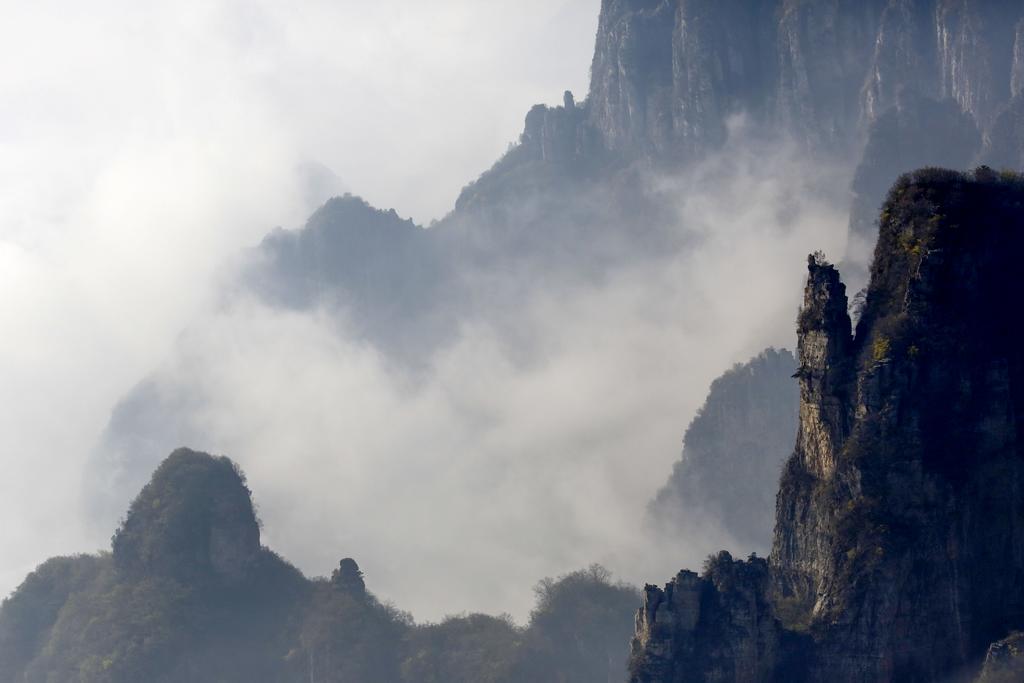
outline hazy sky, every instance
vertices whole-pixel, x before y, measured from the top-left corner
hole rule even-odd
[[[679,222],[694,250],[622,268],[590,291],[529,293],[507,327],[524,331],[538,351],[523,359],[489,320],[464,320],[456,342],[431,359],[429,372],[413,387],[381,354],[347,339],[321,314],[283,314],[246,301],[224,311],[212,305],[227,262],[278,224],[296,228],[328,191],[350,190],[423,223],[448,211],[461,187],[478,176],[519,136],[526,111],[536,102],[558,103],[565,88],[585,96],[599,0],[488,0],[280,2],[0,2],[0,185],[0,520],[0,594],[49,555],[101,548],[111,531],[89,535],[78,525],[83,467],[117,400],[150,373],[201,397],[204,443],[187,445],[233,456],[247,470],[265,525],[265,540],[310,574],[325,574],[344,555],[354,555],[366,569],[370,588],[423,618],[476,609],[526,616],[535,580],[601,561],[630,581],[659,580],[716,547],[717,537],[674,549],[642,535],[642,511],[678,456],[681,435],[714,376],[769,344],[791,344],[805,256],[819,247],[834,255],[843,243],[846,215],[819,186],[844,187],[843,170],[808,168],[792,145],[747,146],[740,122],[730,147],[680,177],[650,179],[678,201]]]
[[[586,90],[599,0],[340,0],[302,2],[185,0],[175,2],[0,0],[0,299],[0,518],[0,593],[48,554],[81,548],[68,515],[79,458],[103,427],[113,402],[166,355],[177,334],[207,301],[222,260],[277,225],[298,226],[311,209],[300,168],[311,163],[326,165],[338,177],[337,185],[424,223],[449,211],[460,188],[488,167],[520,133],[526,112],[536,102],[560,102],[563,89]]]

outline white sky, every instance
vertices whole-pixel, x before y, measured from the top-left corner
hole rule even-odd
[[[449,210],[460,187],[487,168],[519,133],[528,108],[536,102],[560,102],[562,89],[572,88],[581,99],[586,92],[599,0],[440,0],[428,3],[404,0],[271,2],[255,0],[159,3],[102,0],[91,3],[4,0],[0,28],[0,136],[5,157],[3,170],[32,183],[49,182],[51,189],[86,183],[121,154],[139,154],[142,148],[192,140],[207,155],[224,155],[226,164],[240,163],[246,147],[276,142],[299,161],[317,161],[333,169],[351,191],[424,222]]]
[[[333,170],[342,187],[424,223],[449,211],[461,187],[487,168],[520,133],[527,109],[536,102],[559,102],[566,87],[585,94],[599,6],[598,0],[307,0],[287,3],[271,0],[94,1],[0,0],[0,321],[0,594],[17,584],[26,571],[50,554],[94,548],[79,537],[71,513],[81,463],[118,397],[165,358],[178,333],[209,300],[220,263],[277,225],[299,226],[311,208],[295,168],[315,161]]]
[[[0,596],[47,556],[101,548],[110,538],[86,536],[78,522],[83,464],[119,398],[154,369],[173,370],[184,354],[195,366],[174,378],[206,394],[211,443],[188,445],[232,456],[245,467],[266,523],[265,540],[311,575],[327,573],[344,552],[367,569],[371,588],[423,619],[468,609],[527,615],[534,581],[602,561],[629,581],[662,580],[708,548],[670,548],[640,534],[643,507],[676,460],[683,431],[713,377],[771,344],[790,344],[807,253],[821,247],[834,254],[845,240],[846,211],[813,186],[847,187],[783,144],[764,153],[741,140],[680,178],[659,179],[679,202],[679,219],[699,248],[649,264],[633,264],[590,292],[532,292],[515,322],[545,352],[520,364],[485,321],[471,321],[416,394],[394,376],[385,359],[336,337],[318,317],[243,309],[215,316],[211,306],[225,262],[278,225],[298,227],[312,209],[300,167],[316,162],[334,171],[340,186],[424,224],[450,210],[460,189],[490,166],[519,134],[531,104],[560,102],[565,88],[585,97],[599,0],[332,0],[17,2],[0,2],[0,323]],[[178,342],[189,325],[195,349]]]

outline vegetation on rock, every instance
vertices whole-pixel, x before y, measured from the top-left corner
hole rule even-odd
[[[518,627],[508,618],[475,614],[451,617],[438,624],[415,624],[410,616],[382,603],[366,589],[364,575],[353,558],[342,559],[330,578],[310,580],[260,543],[259,528],[243,473],[230,459],[179,449],[165,460],[133,503],[112,541],[113,553],[53,559],[40,566],[0,607],[0,680],[21,683],[182,683],[200,681],[349,683],[353,681],[411,683],[471,682],[516,683],[591,683],[595,680],[619,680],[625,673],[626,647],[638,594],[632,587],[612,582],[609,573],[598,566],[539,583],[536,606],[526,627]]]

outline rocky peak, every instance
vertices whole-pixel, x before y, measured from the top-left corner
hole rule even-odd
[[[351,595],[358,596],[365,596],[366,592],[366,588],[363,574],[355,560],[351,558],[345,558],[340,561],[338,569],[334,570],[331,577],[331,583],[340,590]]]
[[[772,611],[768,598],[769,570],[766,560],[752,556],[746,561],[736,561],[728,552],[723,551],[708,560],[701,575],[684,570],[662,589],[651,585],[645,586],[643,604],[636,617],[636,633],[631,646],[630,683],[673,683],[687,681],[761,681],[776,680],[786,666],[784,634]]]
[[[576,106],[575,100],[571,92],[566,91],[563,97],[564,103],[562,107],[549,107],[541,104],[533,107],[526,117],[525,128],[520,141],[522,147],[533,160],[568,165],[591,152],[588,131],[583,125],[584,111]]]
[[[789,624],[809,623],[819,639],[817,677],[828,671],[846,672],[832,680],[934,680],[980,659],[987,644],[1024,619],[1024,592],[1021,588],[1024,499],[1017,484],[1024,476],[1024,464],[1015,444],[1021,427],[1014,419],[1024,398],[1009,388],[1024,380],[1018,328],[996,302],[1024,297],[1024,290],[1012,275],[1011,256],[1024,246],[1024,236],[1014,227],[1023,225],[1024,182],[983,169],[974,175],[932,170],[906,176],[894,187],[884,209],[866,305],[853,343],[843,342],[830,351],[818,338],[819,325],[801,326],[801,346],[817,349],[810,360],[829,357],[828,368],[842,363],[852,370],[820,384],[802,376],[801,430],[796,452],[784,474],[779,499],[772,564],[780,601],[802,606],[803,614]],[[819,319],[825,294],[809,297],[801,318]],[[834,286],[834,276],[812,267],[809,292],[819,279]],[[846,427],[822,416],[848,421]],[[994,481],[996,470],[1008,479]]]
[[[242,581],[260,551],[260,531],[243,475],[229,459],[180,448],[170,455],[160,466],[132,504],[124,521],[113,537],[113,559],[118,570],[132,575],[167,576],[185,580],[211,579],[230,582]]]
[[[798,325],[798,369],[796,374],[800,381],[800,428],[798,434],[798,452],[803,454],[801,465],[817,475],[826,475],[834,469],[836,446],[848,431],[849,416],[841,400],[842,390],[848,380],[850,369],[849,357],[852,338],[846,289],[836,268],[825,260],[823,255],[815,254],[808,258],[808,278]]]
[[[819,256],[809,258],[807,287],[799,322],[800,429],[795,452],[785,467],[778,494],[774,546],[768,565],[713,562],[702,578],[685,572],[666,590],[650,588],[637,620],[633,681],[968,681],[980,668],[988,646],[1024,626],[1024,454],[1020,450],[1024,409],[1024,326],[1007,304],[1024,300],[1024,283],[1016,275],[1016,262],[1024,248],[1024,177],[983,168],[971,174],[931,169],[904,176],[892,189],[884,207],[865,307],[853,336],[840,274]],[[702,593],[696,618],[692,604],[696,585]],[[699,624],[730,624],[721,630]]]

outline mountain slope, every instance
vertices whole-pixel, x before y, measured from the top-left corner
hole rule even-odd
[[[770,549],[775,495],[783,464],[792,452],[793,436],[797,429],[798,393],[793,374],[798,367],[790,351],[769,349],[743,365],[738,365],[713,382],[707,399],[685,433],[682,457],[674,466],[669,479],[649,505],[649,515],[667,538],[679,537],[685,539],[687,534],[718,527],[742,549],[765,553]]]
[[[368,590],[356,561],[344,558],[329,579],[309,579],[260,543],[260,529],[243,474],[229,459],[181,449],[166,458],[134,501],[112,540],[112,553],[52,559],[40,566],[0,607],[0,680],[24,683],[252,682],[339,683],[386,681],[404,683],[476,682],[509,683],[588,683],[599,678],[617,680],[625,670],[625,642],[631,629],[631,610],[638,597],[634,588],[611,581],[609,573],[598,566],[539,583],[538,602],[527,627],[517,627],[507,618],[472,615],[450,617],[440,624],[414,625],[410,617],[380,603]]]
[[[768,566],[755,558],[731,573],[741,578],[722,583],[713,565],[702,579],[684,572],[664,591],[650,586],[638,620],[632,668],[634,681],[705,681],[733,669],[736,651],[749,663],[733,680],[942,681],[968,678],[980,665],[989,644],[1024,626],[1024,456],[1018,446],[1024,427],[1018,418],[1024,405],[1024,358],[1019,341],[1024,328],[1010,306],[1024,295],[1014,264],[1024,242],[1024,178],[981,168],[973,176],[933,169],[906,176],[892,189],[884,209],[865,310],[853,335],[845,289],[835,267],[813,256],[799,322],[800,427],[795,453],[786,465],[778,497],[774,546]],[[745,590],[753,599],[730,604],[728,595]]]

